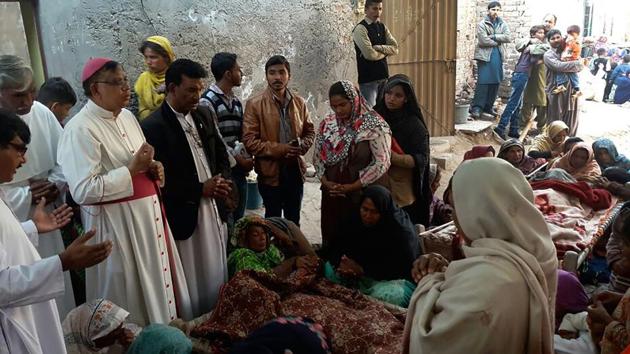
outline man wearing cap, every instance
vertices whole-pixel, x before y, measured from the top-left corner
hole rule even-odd
[[[132,113],[124,108],[130,101],[130,88],[126,75],[119,63],[107,58],[94,58],[87,62],[83,70],[81,80],[88,102],[66,126],[59,145],[58,160],[66,177],[73,198],[82,208],[82,215],[85,228],[97,228],[96,242],[110,240],[114,243],[110,259],[86,271],[86,299],[105,298],[130,311],[130,321],[142,326],[152,323],[166,323],[178,317],[188,319],[192,317],[189,296],[180,259],[158,196],[158,187],[164,184],[164,174],[162,164],[153,160],[153,147],[146,143],[138,122]]]
[[[44,105],[34,100],[35,87],[31,68],[26,64],[22,58],[12,55],[1,55],[0,60],[0,107],[18,115],[29,127],[33,138],[26,157],[26,162],[17,172],[12,181],[0,185],[0,189],[4,194],[4,199],[21,222],[25,222],[31,218],[38,204],[43,201],[46,205],[46,211],[51,212],[56,205],[64,204],[60,197],[62,191],[66,189],[65,179],[56,160],[57,149],[62,130],[53,113]],[[42,258],[58,254],[64,250],[64,244],[59,229],[48,233],[29,233],[31,241]],[[64,317],[71,310],[76,306],[70,277],[69,273],[65,273],[65,292],[56,301],[60,315]]]

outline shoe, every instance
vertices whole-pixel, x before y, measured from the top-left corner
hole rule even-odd
[[[553,94],[559,94],[567,91],[566,87],[563,85],[559,85],[553,90],[552,91]]]
[[[578,98],[582,96],[583,94],[582,92],[578,90],[579,91],[574,91],[573,95],[571,96],[574,98]]]
[[[496,115],[490,114],[492,113],[483,112],[480,117],[482,120],[493,121],[496,119]]]
[[[531,128],[528,132],[527,136],[535,136],[539,135],[540,131],[538,128]]]
[[[481,112],[479,109],[472,109],[470,113],[470,116],[475,119],[479,119]]]
[[[515,133],[509,133],[508,136],[510,138],[518,139],[520,138],[520,134],[517,132]]]
[[[506,139],[504,131],[498,128],[498,126],[493,129],[493,132],[496,138],[500,139],[501,141],[505,141]]]

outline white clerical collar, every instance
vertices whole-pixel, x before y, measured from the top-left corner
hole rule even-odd
[[[366,16],[365,19],[365,20],[368,25],[372,25],[370,24],[377,22],[381,22],[378,19],[375,21],[372,20]]]
[[[86,104],[87,109],[92,113],[97,116],[104,119],[114,119],[114,120],[119,116],[115,116],[114,113],[103,108],[90,99],[89,98]],[[122,114],[122,109],[121,112]]]

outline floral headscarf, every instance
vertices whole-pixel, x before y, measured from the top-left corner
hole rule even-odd
[[[71,354],[75,353],[79,354],[83,354],[99,352],[102,349],[96,347],[94,341],[107,335],[119,327],[126,319],[130,313],[110,301],[103,299],[96,299],[83,304],[69,312],[62,325],[67,352]]]
[[[247,248],[247,231],[250,226],[259,226],[265,229],[268,237],[268,245],[269,243],[269,238],[272,233],[270,227],[269,222],[263,218],[257,215],[248,215],[240,219],[235,223],[233,231],[230,240],[231,245],[234,247],[240,247]]]
[[[382,117],[375,111],[369,108],[366,101],[361,95],[359,89],[350,82],[345,80],[340,82],[343,85],[346,96],[352,102],[353,108],[351,116],[347,122],[343,123],[338,119],[335,113],[326,116],[320,125],[316,142],[316,152],[325,166],[332,166],[347,159],[351,146],[355,143],[365,141],[374,140],[384,134],[391,135],[391,131],[388,125]]]

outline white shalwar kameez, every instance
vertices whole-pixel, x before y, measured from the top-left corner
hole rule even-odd
[[[192,318],[189,296],[180,259],[168,225],[163,217],[160,201],[157,195],[126,201],[119,201],[133,196],[134,192],[131,175],[127,167],[145,139],[137,120],[132,113],[125,109],[117,116],[89,100],[80,112],[66,125],[59,148],[58,159],[68,182],[73,199],[82,206],[82,214],[85,230],[96,229],[94,243],[110,240],[114,243],[112,252],[106,261],[86,270],[86,299],[105,298],[130,312],[129,321],[143,326],[153,323],[167,323],[178,317],[188,320]]]
[[[191,237],[186,240],[177,240],[176,242],[182,262],[191,299],[194,317],[196,317],[208,312],[213,308],[218,299],[220,287],[227,281],[227,257],[226,253],[227,241],[227,225],[221,221],[214,199],[202,197],[198,212],[198,225]],[[193,120],[190,114],[184,115],[173,110],[177,117],[185,133],[195,164],[200,183],[207,181],[212,175]]]
[[[42,259],[24,231],[16,218],[4,201],[0,197],[0,353],[66,353],[60,319],[54,298],[63,295],[64,289],[64,279],[61,262],[57,255]]]
[[[56,162],[58,144],[63,131],[54,114],[44,105],[36,101],[31,106],[31,111],[27,114],[20,116],[29,127],[31,134],[31,139],[26,156],[26,163],[18,169],[13,180],[0,186],[5,196],[5,201],[15,214],[20,222],[24,222],[30,219],[36,206],[32,204],[32,196],[30,188],[30,182],[37,179],[49,181],[56,184],[61,193],[59,198],[48,205],[45,210],[51,213],[55,206],[63,203],[64,195],[67,187],[60,167]],[[60,230],[51,232],[39,235],[35,234],[31,240],[38,251],[40,256],[44,258],[59,254],[65,249]],[[56,301],[60,315],[64,318],[67,313],[76,307],[70,275],[67,271],[64,275],[65,279],[65,291]]]

